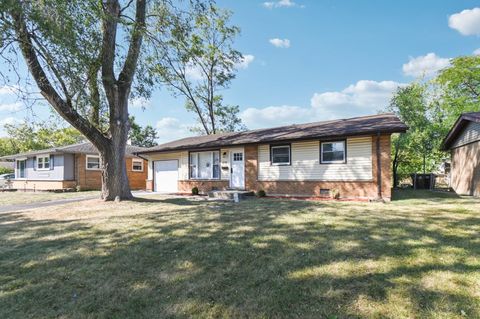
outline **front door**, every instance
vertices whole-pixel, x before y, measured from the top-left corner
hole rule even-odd
[[[230,181],[230,188],[244,189],[244,179],[245,175],[244,162],[244,153],[243,149],[235,149],[230,151],[231,156],[230,157],[231,172]]]

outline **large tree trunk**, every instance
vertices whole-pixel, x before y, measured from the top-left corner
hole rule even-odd
[[[129,199],[133,198],[130,189],[126,168],[125,149],[114,147],[113,143],[107,147],[108,151],[101,152],[102,166],[102,192],[101,196],[103,200]]]

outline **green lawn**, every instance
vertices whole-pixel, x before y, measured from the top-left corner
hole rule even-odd
[[[151,197],[134,202],[106,203],[95,200],[19,213],[0,214],[0,318],[277,318],[480,318],[480,201],[443,194],[425,192],[413,194],[409,191],[396,194],[397,201],[385,204],[371,203],[261,199],[246,201],[237,204]]]
[[[26,204],[42,202],[64,199],[80,197],[95,196],[100,196],[100,192],[98,191],[69,192],[60,193],[48,192],[28,192],[16,191],[14,192],[0,192],[0,206],[4,206],[22,204]]]

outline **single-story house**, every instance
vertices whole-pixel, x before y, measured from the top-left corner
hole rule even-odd
[[[480,196],[480,112],[463,113],[457,120],[447,135],[442,144],[443,150],[450,151],[451,157],[451,167],[450,176],[451,186],[457,194],[466,195]]]
[[[155,191],[189,193],[195,186],[203,193],[216,189],[220,190],[232,188],[253,191],[263,190],[269,195],[306,196],[329,196],[331,190],[336,189],[342,198],[361,198],[370,199],[383,198],[387,200],[391,199],[391,165],[390,161],[391,149],[390,140],[391,134],[405,132],[408,127],[393,114],[381,114],[369,116],[239,132],[218,134],[185,138],[150,148],[137,154],[148,160],[148,170],[147,189]]]
[[[94,190],[101,189],[101,180],[100,159],[98,151],[90,142],[82,143],[12,155],[3,157],[3,159],[11,160],[15,160],[15,176],[12,187],[17,189],[32,190],[52,190],[69,189],[78,187],[83,190]],[[126,152],[126,157],[127,173],[131,189],[145,189],[145,183],[147,176],[146,161],[133,154],[142,150],[144,148],[127,145]]]

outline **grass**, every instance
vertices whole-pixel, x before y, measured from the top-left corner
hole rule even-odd
[[[97,191],[69,192],[60,193],[48,192],[27,192],[17,191],[15,192],[0,192],[0,206],[5,206],[21,204],[28,204],[32,203],[45,202],[55,200],[66,199],[71,198],[91,196],[99,196],[101,192]]]
[[[198,202],[183,198],[151,197],[118,204],[95,200],[20,213],[0,213],[0,317],[5,318],[192,318],[480,318],[480,200],[427,192],[416,193],[408,192],[396,193],[397,200],[388,204],[326,201],[318,202],[269,199],[260,199],[235,203]]]

